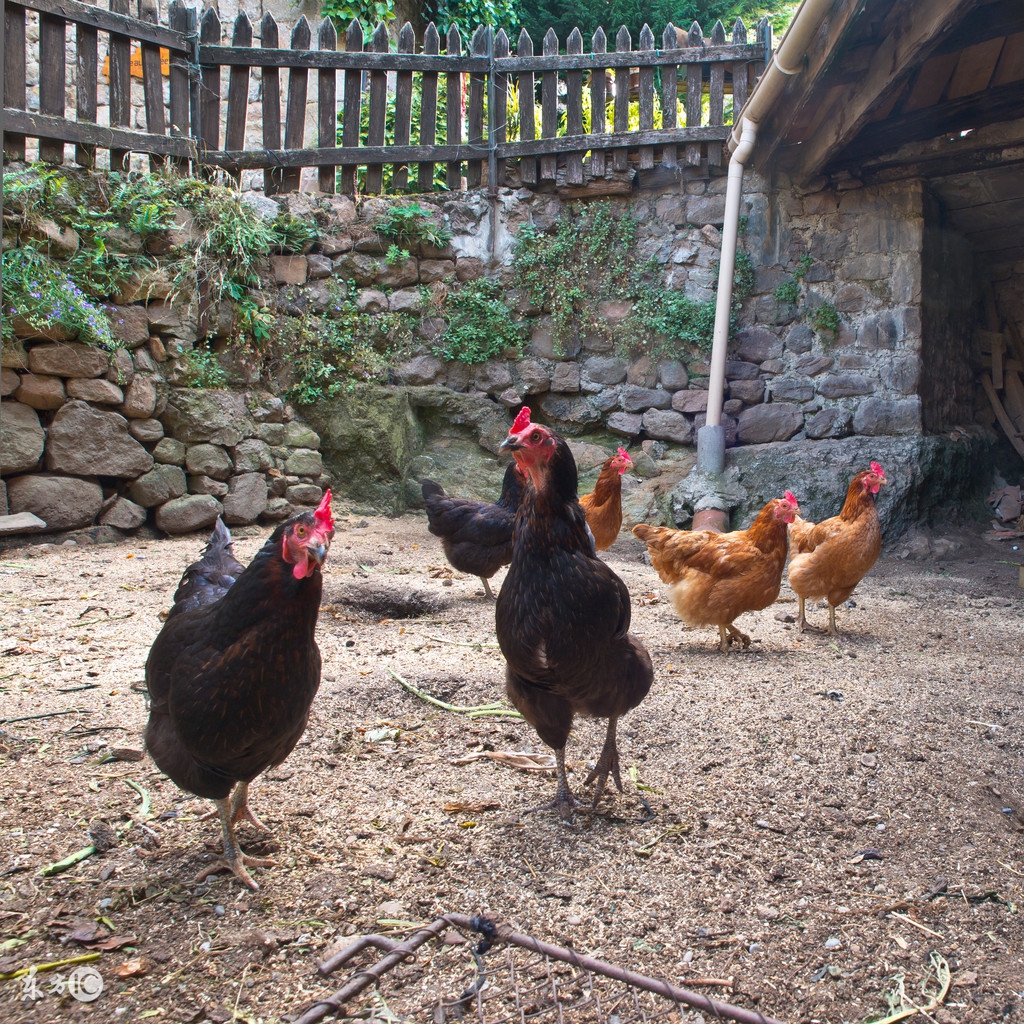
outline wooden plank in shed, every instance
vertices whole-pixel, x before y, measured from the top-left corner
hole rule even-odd
[[[1019,32],[1006,37],[1004,45],[995,71],[992,78],[991,86],[1000,86],[1024,80],[1024,32]]]
[[[607,73],[604,68],[594,68],[590,74],[591,114],[591,123],[590,130],[592,134],[603,134],[606,129],[606,111]],[[592,150],[590,160],[590,172],[592,176],[600,178],[605,176],[606,156],[603,150]],[[603,28],[598,27],[593,34],[591,48],[594,55],[607,52],[607,39]]]
[[[984,91],[989,85],[1003,46],[1003,38],[997,38],[970,46],[962,50],[946,94],[947,100],[952,100]]]
[[[160,48],[157,44],[149,42],[141,42],[141,62],[147,130],[152,135],[164,135],[166,131],[164,109],[164,82],[161,64]],[[156,0],[139,0],[138,7],[139,20],[154,25],[159,24],[159,18]],[[164,158],[156,153],[149,156],[150,171],[156,171],[163,167]]]
[[[79,23],[76,27],[76,119],[80,122],[96,123],[98,82],[98,33],[94,27]],[[92,168],[95,164],[96,147],[91,145],[76,145],[75,157],[76,162],[85,167]]]
[[[701,63],[690,63],[687,69],[686,128],[700,127],[702,121],[703,72]],[[685,150],[685,161],[688,166],[698,166],[701,161],[701,147],[699,143],[688,143]],[[703,46],[702,28],[695,20],[691,25],[687,38],[687,47],[698,48]]]
[[[1020,371],[1016,367],[1016,361],[1011,361],[1006,368],[1004,384],[1004,406],[1016,429],[1024,435],[1024,383],[1021,378]]]
[[[285,150],[299,150],[303,149],[308,87],[308,69],[293,67],[289,69],[286,119],[285,117],[284,146]],[[310,49],[311,39],[311,26],[303,14],[294,27],[290,39],[292,51],[305,51]],[[301,178],[301,167],[285,169],[281,177],[281,192],[299,191]]]
[[[557,136],[558,116],[558,71],[546,71],[542,73],[542,84],[541,88],[542,104],[541,118],[542,122],[542,138],[553,138]],[[542,156],[540,160],[540,176],[542,180],[555,180],[557,172],[557,156]],[[557,55],[559,50],[558,38],[553,29],[549,28],[543,40],[543,55],[548,56]]]
[[[422,146],[433,146],[436,136],[438,77],[437,72],[423,72],[421,76],[421,101],[419,143]],[[434,163],[419,163],[417,174],[417,184],[420,192],[428,192],[433,190],[434,170]],[[425,31],[422,54],[431,56],[439,54],[440,36],[433,22],[430,22]]]
[[[344,74],[343,131],[342,141],[345,148],[355,148],[359,146],[360,138],[362,83],[362,72],[358,70],[346,70]],[[358,19],[353,19],[346,32],[346,52],[353,53],[362,52],[364,41],[363,29]],[[357,188],[357,165],[346,164],[341,167],[339,177],[339,187],[344,194],[355,195]]]
[[[914,78],[909,96],[903,109],[907,113],[934,105],[942,96],[956,67],[959,54],[955,52],[932,57],[924,62]]]
[[[653,130],[654,100],[654,68],[650,66],[639,67],[638,82],[638,101],[639,127],[641,131]],[[654,148],[650,146],[640,146],[638,154],[638,169],[648,170],[654,167]],[[638,42],[639,51],[653,51],[655,42],[653,32],[645,22],[642,28]]]
[[[517,77],[520,119],[519,141],[533,141],[536,137],[536,127],[534,77],[533,72],[520,72]],[[535,184],[538,179],[537,160],[531,156],[520,157],[519,169],[521,181],[525,184]],[[518,41],[517,54],[521,57],[534,57],[534,43],[524,28],[521,32]]]
[[[982,373],[982,385],[989,399],[998,422],[1012,445],[1024,459],[1024,439],[1022,439],[1022,432],[1018,430],[1006,411],[995,389],[991,378],[988,373]]]
[[[398,72],[396,76],[394,138],[395,146],[408,145],[411,137],[411,118],[413,83],[413,72]],[[398,33],[397,50],[401,53],[413,53],[415,49],[415,33],[410,23],[406,21]],[[397,190],[405,190],[408,185],[408,164],[394,165],[392,177],[392,189]]]
[[[278,68],[262,67],[261,72],[262,114],[263,128],[263,147],[268,152],[275,152],[281,148],[280,72]],[[276,21],[271,13],[267,12],[261,20],[261,44],[263,48],[275,49],[279,47],[279,29]],[[269,167],[264,170],[264,193],[269,196],[280,192],[283,173],[283,169],[276,167]]]
[[[569,71],[566,75],[567,90],[566,95],[566,131],[568,136],[581,136],[583,132],[583,71]],[[578,185],[583,183],[583,151],[566,154],[566,182],[571,185]],[[583,38],[578,28],[574,28],[566,41],[566,53],[571,54],[583,54]]]
[[[450,146],[462,146],[462,73],[455,72],[446,74],[446,144]],[[446,169],[446,184],[450,190],[460,190],[462,186],[461,161],[448,161]],[[462,50],[461,36],[457,26],[453,25],[447,30],[446,49],[449,57],[461,56]]]
[[[322,69],[317,72],[318,88],[318,149],[333,149],[337,147],[337,71],[333,69]],[[331,19],[324,16],[318,29],[318,50],[323,51],[333,51],[337,49],[337,31]],[[318,168],[318,186],[320,191],[326,193],[335,193],[336,187],[337,167],[330,165]]]
[[[629,84],[630,72],[628,67],[616,67],[614,78],[615,94],[613,124],[615,132],[628,131],[629,119]],[[630,52],[632,48],[631,35],[623,24],[616,34],[616,53]],[[616,148],[612,154],[612,169],[617,172],[628,170],[628,151],[624,148]]]
[[[66,44],[66,21],[49,13],[40,13],[39,19],[39,110],[41,114],[63,117],[65,113]],[[39,138],[39,159],[44,162],[63,163],[64,144],[61,140]]]

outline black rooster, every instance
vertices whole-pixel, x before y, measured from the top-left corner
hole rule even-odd
[[[450,497],[434,480],[426,479],[421,482],[422,494],[427,513],[430,532],[441,539],[446,558],[456,570],[477,576],[481,579],[488,598],[495,600],[488,581],[501,566],[508,565],[512,557],[512,538],[515,515],[522,499],[523,480],[515,464],[511,463],[506,470],[500,496],[496,503]]]
[[[496,628],[499,645],[506,660],[506,689],[510,699],[556,755],[559,788],[550,806],[568,820],[576,803],[567,783],[564,749],[575,714],[609,718],[605,742],[598,762],[586,781],[595,783],[594,808],[603,794],[610,774],[622,792],[616,738],[617,718],[641,703],[653,683],[653,665],[645,648],[629,631],[631,608],[626,584],[597,556],[577,494],[578,478],[574,458],[563,438],[543,426],[531,425],[529,408],[523,407],[501,448],[510,451],[529,482],[516,517],[512,561],[496,605]]]
[[[247,804],[248,785],[254,778],[286,758],[305,730],[309,709],[320,684],[321,660],[314,636],[322,590],[322,567],[334,533],[329,490],[315,512],[305,512],[280,525],[244,571],[233,557],[229,532],[219,522],[201,560],[186,569],[170,613],[149,654],[145,673],[152,705],[145,735],[146,746],[159,768],[182,789],[215,802],[223,831],[224,855],[201,872],[199,879],[229,868],[247,887],[258,889],[246,866],[271,866],[274,862],[242,855],[234,833],[234,823],[244,818],[263,828]]]

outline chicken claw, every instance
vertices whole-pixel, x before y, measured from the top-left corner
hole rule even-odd
[[[735,640],[739,641],[745,649],[750,646],[751,640],[750,636],[741,632],[739,629],[730,623],[726,625],[719,625],[720,639],[720,643],[719,648],[722,653],[728,653],[730,644]]]
[[[246,871],[246,867],[275,867],[277,862],[271,859],[246,856],[242,851],[234,834],[234,822],[238,816],[245,816],[259,823],[248,809],[245,803],[247,785],[241,782],[236,788],[233,797],[215,800],[216,812],[220,819],[222,828],[224,853],[202,870],[196,879],[201,882],[211,875],[229,869],[244,885],[255,891],[260,887]]]
[[[272,859],[253,857],[243,854],[237,849],[237,856],[230,859],[223,856],[216,859],[201,871],[196,877],[196,881],[202,881],[212,875],[225,870],[231,871],[245,886],[254,891],[258,890],[259,886],[246,870],[247,867],[274,867],[278,863]]]
[[[231,824],[237,824],[241,821],[247,821],[262,831],[269,833],[273,831],[261,821],[248,805],[247,798],[249,784],[245,782],[238,782],[230,798]],[[218,815],[220,811],[216,808],[198,818],[199,821],[206,821]]]
[[[582,806],[572,793],[569,787],[566,773],[564,747],[555,751],[558,783],[556,795],[552,801],[529,809],[523,813],[530,814],[547,810],[556,810],[564,821],[572,821],[574,808]]]

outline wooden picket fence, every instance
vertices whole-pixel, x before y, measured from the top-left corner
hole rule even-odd
[[[258,47],[248,15],[237,15],[228,41],[213,7],[201,15],[178,0],[168,6],[168,27],[158,26],[155,0],[139,0],[139,18],[129,16],[130,0],[109,0],[109,11],[73,0],[22,0],[5,6],[4,149],[10,159],[25,158],[25,137],[38,138],[39,159],[63,164],[66,144],[73,144],[76,163],[94,167],[98,150],[108,150],[111,168],[126,167],[130,152],[147,153],[154,167],[166,161],[182,172],[263,170],[266,193],[297,190],[302,168],[316,168],[320,190],[354,193],[363,168],[362,192],[381,192],[385,166],[392,167],[390,190],[431,190],[440,163],[448,189],[504,185],[514,167],[523,185],[563,178],[571,186],[635,167],[720,166],[731,125],[727,97],[737,113],[772,53],[771,28],[766,20],[758,24],[753,41],[738,20],[729,39],[719,21],[706,40],[697,22],[685,33],[668,24],[657,48],[654,33],[645,25],[635,50],[628,30],[619,29],[611,51],[602,28],[593,34],[587,54],[579,29],[569,35],[563,53],[553,29],[543,37],[540,56],[524,29],[513,53],[506,31],[479,27],[466,46],[455,26],[443,37],[430,23],[419,46],[409,23],[400,28],[395,46],[382,23],[364,48],[364,26],[353,20],[341,49],[334,24],[327,17],[318,25],[314,50],[311,26],[303,15],[293,27],[288,47],[281,47],[281,30],[270,13],[261,20]],[[39,113],[26,110],[26,23],[31,11],[39,18]],[[98,33],[108,34],[109,125],[97,124]],[[147,131],[130,129],[132,44],[139,49]],[[261,74],[261,146],[246,145],[250,79],[254,68]],[[70,25],[74,26],[76,115],[68,117],[65,86]],[[316,71],[316,145],[305,138],[310,71]],[[281,71],[287,70],[283,118]]]

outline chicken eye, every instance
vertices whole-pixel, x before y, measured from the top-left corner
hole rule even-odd
[[[541,439],[541,435],[537,430],[531,434],[531,443],[539,443]]]
[[[304,537],[307,531],[305,527],[299,524],[296,528],[296,535],[300,537]]]

